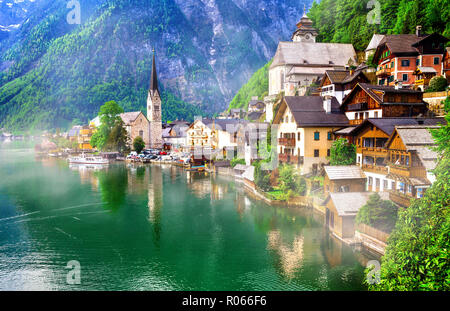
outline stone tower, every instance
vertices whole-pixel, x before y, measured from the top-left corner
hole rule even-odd
[[[150,141],[150,148],[162,148],[163,143],[162,136],[162,129],[161,106],[161,99],[160,94],[158,86],[155,57],[155,52],[153,49],[153,59],[150,86],[148,93],[147,104],[147,117],[150,124],[149,128],[150,134],[149,133]]]
[[[293,33],[292,37],[292,41],[297,42],[316,42],[316,37],[318,34],[317,30],[313,27],[313,22],[307,17],[306,12],[306,6],[304,9],[304,13],[301,19],[297,25],[297,30]]]

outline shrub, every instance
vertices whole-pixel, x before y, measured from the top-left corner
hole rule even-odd
[[[427,92],[438,92],[445,91],[445,90],[447,86],[447,81],[444,77],[440,76],[436,76],[431,79],[428,87],[426,91]]]
[[[393,202],[386,200],[381,200],[380,196],[376,193],[371,195],[366,205],[363,206],[358,212],[356,218],[356,222],[366,224],[381,230],[385,232],[391,232],[394,227],[397,220],[397,215],[398,209]]]

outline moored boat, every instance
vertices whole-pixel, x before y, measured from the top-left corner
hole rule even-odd
[[[68,159],[69,163],[74,164],[96,164],[105,165],[109,164],[109,161],[108,160],[101,157],[95,156],[87,156],[84,154],[80,155],[82,156],[71,157]]]

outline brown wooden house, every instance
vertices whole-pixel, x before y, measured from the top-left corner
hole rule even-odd
[[[438,126],[397,126],[387,142],[386,147],[388,151],[387,161],[389,168],[388,178],[394,180],[395,184],[393,188],[390,192],[390,199],[397,204],[407,208],[410,204],[411,199],[416,198],[421,198],[428,187],[434,182],[435,178],[431,171],[436,167],[437,153],[431,149],[435,144],[430,132],[429,128],[438,128]]]
[[[329,96],[335,97],[341,105],[342,104],[344,97],[349,94],[354,87],[358,83],[370,83],[369,79],[365,76],[362,70],[368,67],[366,66],[360,68],[356,70],[327,70],[324,76],[321,80],[320,87],[320,96],[324,97]]]
[[[344,99],[341,109],[346,115],[349,120],[351,126],[360,125],[365,119],[374,118],[399,117],[407,117],[424,116],[428,111],[428,106],[423,100],[423,92],[408,89],[393,87],[372,85],[364,83],[358,83],[353,89],[351,93]]]
[[[350,165],[348,166],[325,166],[324,190],[325,194],[340,192],[365,192],[366,177],[364,173],[359,166]]]

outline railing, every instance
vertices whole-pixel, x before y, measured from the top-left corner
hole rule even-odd
[[[360,223],[362,224],[358,224],[356,229],[360,232],[369,236],[385,243],[386,243],[389,237],[389,234],[373,227],[365,224]]]
[[[295,138],[279,138],[278,143],[280,145],[292,147],[295,147]]]
[[[362,167],[362,169],[368,171],[376,173],[385,174],[389,173],[388,172],[388,168],[383,166],[379,166],[368,164],[363,164]]]
[[[379,157],[386,157],[388,153],[388,150],[381,147],[362,147],[361,150],[360,150],[363,155],[371,155]]]
[[[411,176],[411,172],[409,167],[397,165],[391,163],[389,164],[390,170],[390,172],[393,174],[402,176],[406,177],[410,177]]]
[[[389,199],[395,203],[403,207],[409,207],[413,198],[412,196],[395,191],[391,190],[389,192]]]
[[[383,68],[383,69],[376,71],[376,76],[390,76],[391,74],[391,70],[389,69]]]
[[[368,109],[368,105],[367,102],[361,102],[357,103],[348,105],[348,110],[351,111],[367,110]]]

